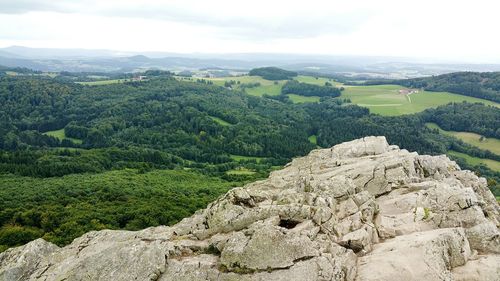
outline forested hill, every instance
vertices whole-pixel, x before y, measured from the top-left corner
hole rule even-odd
[[[451,104],[453,105],[440,106],[436,108],[429,109],[422,113],[422,115],[427,122],[432,122],[437,124],[444,130],[464,132],[472,132],[486,137],[490,137],[500,139],[500,111],[498,108],[491,106],[484,106],[481,104],[463,103]]]
[[[66,174],[85,172],[95,172],[123,167],[169,168],[187,165],[220,174],[235,167],[233,155],[266,158],[264,168],[284,163],[293,157],[306,154],[317,145],[324,147],[368,135],[385,135],[390,141],[408,149],[431,154],[445,153],[454,141],[450,140],[443,142],[441,135],[435,134],[424,126],[424,122],[434,122],[438,119],[460,119],[451,115],[458,107],[451,105],[435,110],[428,110],[420,114],[395,117],[384,117],[370,114],[366,108],[353,105],[333,97],[323,97],[321,102],[300,105],[282,102],[268,98],[255,97],[209,84],[202,79],[195,83],[177,81],[170,77],[154,78],[145,82],[134,82],[95,86],[87,86],[40,77],[0,77],[0,149],[7,152],[0,155],[0,167],[5,171],[27,176],[58,176]],[[480,134],[497,137],[498,110],[479,105],[459,107],[461,123],[475,124],[462,129],[475,132],[473,127],[482,128]],[[60,148],[79,148],[65,152],[62,158]],[[463,150],[474,151],[455,143]],[[311,135],[317,140],[314,144],[310,140]],[[53,136],[58,131],[63,134],[58,137]],[[496,156],[487,156],[496,160]]]
[[[438,76],[400,80],[379,80],[369,81],[365,83],[366,85],[385,84],[396,84],[411,88],[422,88],[430,91],[449,92],[474,97],[490,100],[496,102],[500,102],[500,72],[457,72]]]
[[[101,228],[138,229],[160,224],[170,224],[193,212],[235,184],[264,177],[272,170],[297,156],[304,155],[318,146],[325,147],[369,135],[385,135],[390,143],[424,154],[443,154],[451,150],[473,156],[500,161],[500,156],[489,151],[481,150],[426,126],[426,122],[432,122],[436,116],[448,116],[459,123],[471,116],[481,116],[473,123],[485,128],[485,132],[493,132],[497,123],[485,120],[499,120],[499,111],[483,105],[452,104],[418,114],[390,117],[370,114],[368,109],[351,104],[335,95],[326,95],[316,103],[295,104],[266,97],[258,97],[214,85],[202,79],[191,82],[179,81],[168,75],[148,76],[148,80],[103,85],[87,86],[42,76],[0,76],[0,207],[0,250],[41,237],[63,245],[87,231]],[[461,161],[461,167],[471,168],[489,178],[490,187],[498,194],[500,174],[483,166],[473,166]],[[460,115],[452,115],[458,110]]]
[[[289,71],[275,67],[261,67],[263,68],[258,68],[252,69],[249,73],[250,76],[260,76],[265,79],[270,80],[284,80],[292,78],[297,76],[298,74],[295,72]]]

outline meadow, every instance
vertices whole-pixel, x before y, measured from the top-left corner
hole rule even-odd
[[[130,82],[133,80],[131,79],[113,79],[109,80],[102,80],[86,82],[75,82],[82,85],[92,86],[103,85],[116,84],[121,83]]]
[[[260,83],[260,86],[255,87],[251,88],[245,88],[246,93],[255,96],[263,96],[264,94],[273,95],[277,95],[281,94],[281,88],[286,81],[282,80],[278,81],[272,81],[264,79],[258,76],[234,76],[236,77],[209,78],[205,79],[211,81],[215,84],[223,87],[226,81],[233,81],[240,82],[240,86],[242,84],[256,83]],[[234,87],[239,88],[239,84],[235,84]]]
[[[330,83],[335,86],[339,87],[343,85],[342,84],[334,81],[334,80],[330,78],[318,77],[308,76],[300,75],[294,78],[294,79],[300,82],[304,83],[313,84],[321,86],[324,86],[326,82]]]
[[[247,156],[235,155],[231,154],[230,157],[234,160],[240,162],[252,161],[253,162],[259,163],[264,159],[266,158],[262,157],[252,156]]]
[[[483,164],[489,168],[497,172],[500,172],[500,162],[493,160],[489,159],[485,159],[471,156],[467,154],[458,152],[451,150],[450,150],[446,153],[449,155],[462,158],[465,159],[466,162],[471,165],[476,165]]]
[[[49,131],[44,133],[45,135],[52,136],[62,141],[62,140],[67,139],[71,141],[76,144],[82,144],[82,140],[73,138],[70,138],[65,135],[64,129],[58,129],[60,130]]]
[[[316,96],[312,96],[308,97],[294,94],[289,94],[287,95],[293,103],[303,103],[318,102],[320,101],[320,97]]]
[[[469,144],[485,150],[488,150],[496,154],[500,154],[500,140],[493,138],[484,138],[480,141],[481,135],[473,133],[468,132],[464,132],[448,131],[441,129],[437,124],[433,123],[426,123],[426,126],[433,129],[438,129],[440,133],[456,137]]]
[[[228,122],[220,118],[212,116],[208,116],[217,123],[223,126],[228,126],[233,125]]]
[[[316,135],[312,135],[308,137],[309,141],[314,144],[317,144],[317,137]]]
[[[416,93],[408,95],[399,94],[398,90],[404,87],[396,85],[377,85],[375,86],[344,86],[345,90],[343,91],[341,96],[345,98],[349,98],[351,102],[361,106],[369,108],[371,113],[374,113],[387,116],[393,116],[420,112],[428,108],[435,107],[453,102],[460,102],[464,101],[471,102],[480,102],[489,105],[500,107],[500,104],[485,100],[446,92],[436,92],[420,91]]]

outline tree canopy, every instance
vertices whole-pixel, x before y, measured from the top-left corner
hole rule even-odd
[[[265,79],[268,80],[287,80],[297,76],[298,74],[295,72],[289,71],[275,67],[261,67],[263,68],[258,68],[252,69],[249,73],[250,76],[260,76]]]

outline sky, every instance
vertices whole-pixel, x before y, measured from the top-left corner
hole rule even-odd
[[[0,47],[15,45],[32,47],[104,49],[141,52],[155,51],[185,53],[281,53],[380,56],[394,56],[447,59],[467,62],[500,63],[500,15],[500,0],[476,0],[472,1],[450,0],[304,0],[300,1],[288,0],[173,0],[169,1],[145,0],[0,0]]]

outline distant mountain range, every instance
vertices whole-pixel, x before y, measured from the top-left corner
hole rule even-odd
[[[177,71],[207,69],[228,69],[246,71],[255,67],[270,66],[276,66],[290,70],[329,75],[362,76],[378,78],[409,78],[435,75],[459,71],[500,71],[500,64],[463,64],[444,62],[433,62],[401,57],[336,56],[317,55],[249,53],[231,54],[181,54],[161,52],[146,52],[142,53],[105,50],[72,49],[31,48],[19,46],[13,46],[5,48],[0,48],[0,65],[11,67],[24,67],[40,71],[103,72],[131,72],[149,69],[161,69]]]

